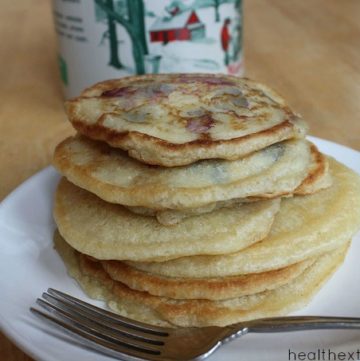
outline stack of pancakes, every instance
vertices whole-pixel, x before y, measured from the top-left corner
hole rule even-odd
[[[54,165],[64,175],[56,192],[54,214],[58,228],[55,243],[71,274],[91,297],[106,300],[111,308],[124,316],[154,324],[173,327],[225,325],[249,319],[285,314],[306,304],[344,259],[351,238],[360,226],[360,177],[336,161],[321,154],[315,146],[305,139],[307,128],[305,122],[289,108],[281,97],[268,87],[250,80],[222,75],[195,74],[170,74],[132,77],[98,83],[66,104],[68,117],[79,134],[60,143],[54,153]]]

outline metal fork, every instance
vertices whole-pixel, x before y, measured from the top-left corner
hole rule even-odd
[[[149,325],[126,318],[92,305],[57,290],[50,288],[35,302],[45,310],[30,307],[31,312],[69,332],[84,346],[107,355],[126,361],[143,360],[159,361],[172,360],[202,360],[209,356],[224,343],[251,332],[260,333],[282,332],[321,329],[360,329],[360,318],[303,316],[295,317],[282,317],[261,319],[234,324],[226,327],[178,328],[166,328]]]

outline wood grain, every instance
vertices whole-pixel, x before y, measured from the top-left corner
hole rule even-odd
[[[339,1],[335,0],[291,1],[285,0],[245,0],[245,49],[246,75],[268,84],[277,89],[310,124],[313,135],[335,141],[360,150],[360,2],[356,0]],[[0,95],[1,99],[0,114],[0,200],[21,182],[48,164],[55,145],[67,135],[73,132],[65,117],[56,62],[56,45],[49,0],[3,0],[0,15]],[[0,334],[0,354],[3,361],[28,361],[32,360]]]
[[[360,2],[348,0],[343,2],[320,0],[311,1],[262,0],[246,1],[245,28],[245,61],[246,75],[267,83],[279,91],[289,102],[309,122],[311,134],[337,142],[360,150]]]

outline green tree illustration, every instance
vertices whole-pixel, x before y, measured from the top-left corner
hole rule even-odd
[[[110,17],[100,8],[95,4],[95,17],[97,22],[101,22],[108,26],[104,32],[101,38],[99,45],[101,45],[107,40],[109,40],[109,65],[114,67],[120,69],[124,67],[120,60],[119,49],[119,43],[118,39],[117,32],[116,22]],[[126,0],[104,0],[106,4],[109,8],[122,15],[127,16]]]
[[[110,56],[109,65],[110,65],[118,69],[124,68],[119,58],[118,45],[118,41],[116,27],[116,23],[112,17],[108,15],[107,17],[108,25],[108,29],[107,34],[109,38],[110,50]],[[106,6],[113,11],[114,11],[114,4],[113,0],[106,0]]]
[[[241,0],[194,0],[193,4],[192,4],[191,8],[195,9],[202,8],[210,7],[214,7],[215,13],[215,22],[219,22],[221,20],[219,8],[220,8],[220,5],[227,3],[236,3],[234,4],[241,2]],[[237,6],[236,4],[235,7]]]
[[[214,0],[213,3],[213,4],[215,11],[215,22],[219,22],[220,20],[219,5],[220,7],[220,0]]]
[[[165,7],[165,10],[170,13],[173,9],[178,8],[180,14],[181,13],[182,13],[189,10],[190,9],[189,6],[185,5],[181,0],[173,0],[169,5]]]
[[[243,14],[242,13],[242,0],[236,0],[235,4],[235,6],[236,11],[237,9],[238,15],[235,19],[235,32],[234,30],[235,35],[233,39],[234,48],[233,55],[233,61],[236,61],[239,57],[239,55],[242,49],[243,45],[242,23]]]
[[[111,33],[111,26],[115,26],[117,23],[123,26],[129,35],[132,43],[132,47],[133,57],[137,74],[144,74],[145,70],[144,55],[148,54],[148,47],[147,47],[144,18],[144,7],[143,0],[126,0],[127,8],[127,16],[114,10],[113,0],[95,0],[96,5],[104,12],[105,12],[109,20],[109,28],[110,50],[110,63],[114,52],[118,55],[118,43],[117,39],[116,30]]]

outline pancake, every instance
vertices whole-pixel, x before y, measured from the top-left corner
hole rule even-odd
[[[167,227],[159,224],[155,218],[136,215],[120,205],[108,203],[89,192],[74,185],[63,178],[60,182],[56,193],[54,209],[54,216],[60,233],[72,247],[81,252],[99,259],[132,260],[142,261],[172,259],[187,255],[206,254],[221,254],[235,252],[263,239],[269,232],[275,216],[279,209],[280,199],[262,201],[244,205],[236,205],[196,217],[189,218],[174,227]]]
[[[131,211],[137,214],[148,216],[156,216],[157,219],[161,224],[169,226],[180,223],[183,220],[189,217],[214,211],[221,208],[233,206],[235,204],[253,201],[262,199],[259,197],[249,197],[245,199],[237,199],[237,198],[225,201],[221,201],[210,203],[204,206],[195,208],[190,208],[179,210],[160,210],[158,211],[143,207],[126,207]],[[330,187],[332,183],[331,173],[330,175],[328,161],[325,155],[319,152],[315,145],[311,143],[311,164],[307,176],[298,187],[294,190],[293,194],[283,194],[283,196],[300,195],[312,194],[322,189]]]
[[[311,143],[311,149],[312,159],[308,175],[299,186],[295,189],[294,194],[297,195],[304,195],[311,194],[323,189],[330,187],[332,183],[332,179],[331,175],[329,171],[329,163],[327,157],[319,151],[315,145]]]
[[[119,281],[132,289],[140,291],[144,291],[156,296],[161,296],[176,299],[197,299],[220,300],[239,297],[277,288],[289,282],[298,276],[307,268],[315,262],[315,259],[309,259],[284,268],[268,272],[229,277],[196,279],[196,278],[162,277],[138,270],[120,261],[100,261],[105,272],[115,281]]]
[[[131,206],[143,207],[157,210],[166,209],[180,209],[206,206],[210,203],[238,198],[256,197],[271,198],[291,193],[299,186],[306,177],[311,166],[311,145],[305,140],[291,140],[276,144],[235,161],[213,160],[206,160],[182,167],[168,168],[145,165],[129,157],[125,153],[110,147],[104,143],[89,140],[82,137],[70,137],[59,145],[55,151],[53,162],[57,169],[74,184],[95,194],[107,202]]]
[[[81,133],[92,139],[103,140],[112,146],[126,150],[130,156],[148,164],[160,165],[169,167],[189,164],[202,159],[218,158],[231,160],[239,158],[278,142],[287,139],[304,137],[307,130],[305,123],[289,108],[281,97],[268,87],[247,79],[217,74],[151,74],[153,75],[135,76],[101,82],[83,91],[79,97],[70,100],[66,103],[67,115],[73,126]]]
[[[335,271],[343,261],[348,245],[346,244],[339,249],[321,256],[309,267],[292,281],[276,289],[255,294],[221,301],[201,300],[178,300],[150,295],[149,293],[132,290],[120,282],[113,281],[103,269],[100,263],[92,261],[87,257],[78,253],[64,242],[57,242],[56,247],[67,267],[70,275],[75,278],[90,297],[106,301],[112,309],[122,315],[139,321],[162,326],[187,327],[224,326],[238,322],[259,318],[285,315],[290,312],[305,306],[325,282]]]
[[[360,229],[360,177],[354,172],[330,157],[329,162],[333,180],[333,185],[329,188],[310,195],[282,199],[281,208],[276,217],[269,235],[264,240],[233,254],[212,256],[199,256],[185,257],[165,262],[130,262],[129,264],[138,269],[154,274],[169,277],[202,278],[232,276],[243,274],[263,272],[281,268],[321,254],[339,247],[350,239]]]

